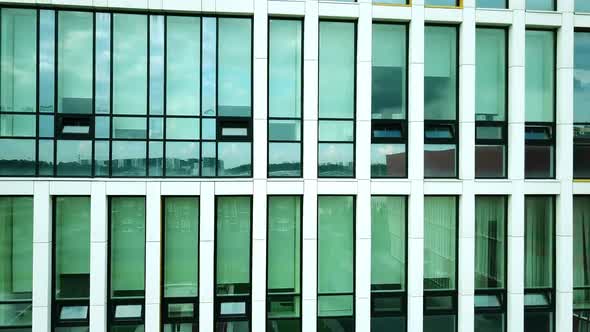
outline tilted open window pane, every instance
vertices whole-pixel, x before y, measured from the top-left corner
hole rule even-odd
[[[373,196],[371,199],[371,231],[372,235],[371,254],[371,287],[373,291],[385,290],[397,290],[401,291],[405,290],[406,263],[406,198],[399,196]]]
[[[505,275],[506,257],[505,253],[506,243],[505,229],[506,221],[506,198],[503,196],[477,196],[475,202],[475,237],[475,289],[482,289],[505,288]]]
[[[436,52],[425,52],[424,102],[424,116],[425,120],[457,120],[457,85],[458,79],[457,75],[458,61],[458,41],[457,28],[449,26],[425,26],[425,43],[430,49],[437,50]]]
[[[457,248],[457,198],[453,196],[427,196],[424,200],[424,290],[456,290]]]
[[[554,122],[555,96],[555,31],[526,30],[526,60],[525,70],[526,74],[525,81],[526,89],[525,94],[526,102],[525,121],[530,122]]]
[[[140,298],[144,296],[145,282],[145,197],[111,197],[110,202],[110,266],[111,298]]]
[[[55,299],[88,299],[90,290],[90,197],[67,197],[64,196],[55,198],[55,286]]]
[[[554,259],[553,255],[554,237],[554,198],[550,196],[526,196],[525,201],[525,288],[553,288],[553,265]]]
[[[199,199],[195,197],[166,197],[164,200],[165,245],[164,252],[164,297],[194,297],[198,296],[199,232]]]
[[[507,54],[506,49],[506,38],[507,34],[505,29],[478,28],[476,32],[476,120],[483,121],[506,121],[506,95],[507,75],[506,58]]]

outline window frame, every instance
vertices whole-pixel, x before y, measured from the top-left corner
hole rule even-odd
[[[589,176],[576,176],[576,172],[575,153],[576,147],[581,146],[585,146],[590,148],[590,136],[586,137],[576,137],[576,126],[582,126],[590,128],[590,122],[583,122],[575,121],[575,116],[576,108],[574,103],[573,111],[574,113],[573,129],[574,127],[573,144],[573,150],[574,148],[573,157],[573,171],[574,169],[573,178],[574,180],[585,179],[589,178]],[[590,35],[590,28],[577,28],[577,26],[574,30],[574,44],[575,42],[577,33],[584,33]],[[574,58],[575,56],[575,46],[574,48]],[[575,68],[575,61],[574,63],[574,70]],[[574,94],[575,96],[575,89]]]

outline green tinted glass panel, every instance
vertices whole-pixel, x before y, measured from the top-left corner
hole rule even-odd
[[[145,198],[141,197],[112,197],[110,203],[110,240],[111,298],[124,298],[143,297],[144,293],[145,273]]]
[[[269,294],[276,293],[293,293],[300,294],[301,276],[301,197],[297,196],[270,196],[268,200],[268,282],[267,280]]]
[[[167,50],[166,57],[166,111],[167,115],[200,115],[200,18],[196,17],[167,16],[166,45]]]
[[[507,1],[509,0],[477,0],[476,3],[476,7],[479,8],[507,8]]]
[[[457,53],[458,49],[457,44],[457,28],[448,26],[425,26],[425,43],[429,49],[438,50],[435,52],[425,52],[424,103],[424,116],[425,120],[457,120],[457,70],[458,66]]]
[[[457,6],[457,0],[425,0],[425,5],[428,6]]]
[[[166,118],[166,139],[188,139],[195,140],[199,139],[200,135],[200,127],[198,118]]]
[[[590,32],[575,32],[574,35],[574,86],[574,122],[590,122],[590,99]],[[590,1],[587,1],[589,8],[590,12]]]
[[[525,202],[525,288],[549,288],[553,287],[553,252],[554,240],[553,236],[554,230],[554,202],[553,197],[547,196],[526,196]]]
[[[268,145],[269,152],[268,153],[268,173],[269,177],[300,177],[302,172],[301,153],[301,143],[278,143],[270,142]]]
[[[354,141],[354,121],[329,121],[323,120],[319,122],[319,141],[333,141],[350,142]]]
[[[530,122],[550,122],[554,121],[555,83],[555,46],[554,39],[555,33],[551,31],[526,30],[526,59],[525,70],[526,74],[525,81],[526,89],[525,93],[526,101],[525,121]]]
[[[377,119],[405,119],[406,115],[407,103],[406,99],[407,95],[407,30],[406,25],[384,24],[373,24],[372,41],[372,118]]]
[[[251,116],[252,86],[252,20],[240,18],[218,18],[218,81],[218,111],[220,116]]]
[[[167,197],[164,199],[165,219],[165,238],[164,259],[165,263],[164,270],[164,297],[193,297],[198,296],[198,265],[199,261],[198,257],[199,237],[199,199],[195,197]]]
[[[586,0],[575,0],[575,11],[578,12],[590,12],[590,2]]]
[[[9,114],[0,114],[0,136],[7,137],[32,137],[36,136],[36,115]]]
[[[58,96],[58,112],[63,113],[83,113],[88,114],[92,113],[93,75],[93,13],[87,12],[82,12],[60,11],[58,15],[58,62],[58,82],[57,86]]]
[[[37,88],[37,11],[33,9],[19,9],[1,8],[0,39],[0,109],[5,112],[36,112],[37,108],[36,100]]]
[[[574,238],[573,245],[574,273],[573,277],[574,283],[573,282],[574,287],[590,287],[590,196],[576,196],[574,199],[574,205],[573,216],[574,230],[573,234]]]
[[[251,176],[252,172],[252,162],[251,143],[247,142],[221,142],[217,144],[217,153],[218,157],[217,164],[217,176],[223,177]]]
[[[354,106],[355,94],[355,31],[356,27],[354,22],[320,22],[320,28],[319,37],[320,41],[319,50],[319,116],[325,118],[337,118],[352,119],[354,116],[355,104]]]
[[[2,196],[0,199],[0,261],[2,268],[0,271],[0,301],[25,300],[31,300],[32,294],[33,252],[33,197],[16,197]],[[0,322],[5,320],[0,318]]]
[[[147,15],[113,14],[113,65],[112,73],[113,84],[112,88],[113,100],[113,114],[146,114],[147,108]]]
[[[457,198],[453,196],[428,196],[424,198],[424,290],[452,290],[456,289],[457,248]]]
[[[38,45],[39,49],[38,51],[39,55],[38,59],[39,63],[38,70],[38,99],[39,103],[38,108],[39,112],[53,113],[55,110],[55,68],[56,44],[55,40],[56,36],[55,17],[56,14],[54,10],[39,10],[39,25],[38,36],[39,40]]]
[[[251,197],[241,196],[221,196],[217,198],[216,215],[216,239],[215,243],[216,247],[216,295],[235,295],[240,294],[244,295],[250,293],[250,276],[251,242],[250,238],[251,230]]]
[[[150,15],[149,18],[149,99],[149,113],[153,115],[159,115],[163,114],[164,104],[164,57],[165,29],[164,24],[165,18],[161,15]]]
[[[56,197],[55,200],[55,266],[55,295],[56,299],[89,299],[90,283],[90,197]]]
[[[507,67],[506,58],[507,54],[506,49],[506,29],[477,28],[476,33],[476,120],[489,121],[504,121],[506,118],[506,101]]]
[[[401,290],[405,290],[406,268],[406,198],[397,196],[372,196],[371,201],[371,283],[373,289]]]
[[[320,143],[318,146],[318,159],[319,177],[354,177],[354,145],[351,143]]]
[[[505,253],[506,243],[505,227],[506,223],[506,198],[502,196],[477,196],[475,202],[475,265],[475,289],[505,288],[505,277],[506,257]]]
[[[320,196],[318,199],[318,294],[343,293],[353,293],[354,273],[353,267],[354,263],[354,196]]]
[[[526,0],[526,9],[529,10],[543,10],[550,11],[555,10],[555,0]]]
[[[298,20],[284,20],[270,19],[269,38],[269,117],[301,117],[302,97],[302,21]]]

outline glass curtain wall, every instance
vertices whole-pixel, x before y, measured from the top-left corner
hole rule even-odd
[[[35,175],[36,145],[37,81],[37,10],[29,9],[23,9],[1,8],[0,13],[0,152],[0,175],[8,176],[17,175]]]
[[[526,87],[525,96],[526,101],[525,116],[525,178],[555,178],[555,31],[526,30],[526,46],[525,83]]]
[[[574,297],[573,332],[584,332],[590,330],[590,196],[574,196],[573,215],[573,225],[574,229],[573,236],[573,269],[574,267],[573,276]]]
[[[578,12],[590,12],[590,2],[589,2],[585,0],[575,0],[575,11]]]
[[[215,332],[222,332],[230,331],[237,332],[249,332],[251,328],[251,250],[252,212],[252,196],[217,196],[216,201],[215,247]]]
[[[269,113],[268,128],[268,177],[302,177],[302,136],[303,132],[302,119],[302,89],[303,83],[302,79],[303,73],[302,49],[303,41],[303,20],[273,19],[269,19],[269,55],[268,69],[269,73],[268,90]]]
[[[356,89],[356,22],[319,21],[319,101],[318,142],[318,177],[355,177],[355,135]]]
[[[198,298],[199,292],[198,288],[199,256],[199,197],[163,197],[163,204],[163,276],[162,280],[163,286],[161,318],[164,332],[198,332]]]
[[[475,323],[475,332],[501,332],[506,330],[506,259],[507,237],[506,229],[507,221],[507,196],[476,196],[475,203]]]
[[[555,227],[555,198],[551,196],[525,196],[525,291],[524,303],[525,307],[524,326],[524,332],[550,332],[554,330],[554,298],[555,294],[554,287],[554,269],[555,241],[554,237]]]
[[[302,328],[301,321],[302,303],[301,299],[302,255],[302,235],[301,231],[302,223],[302,196],[268,196],[268,201],[267,286],[267,332],[299,332]]]
[[[590,108],[590,81],[586,80],[586,77],[590,77],[590,32],[584,32],[578,31],[574,33],[574,132],[574,141],[573,166],[574,178],[590,178],[590,115],[588,111]]]
[[[355,324],[355,307],[354,303],[355,279],[354,263],[355,251],[355,196],[318,196],[318,283],[317,332],[324,332],[338,331],[343,332],[353,332]]]
[[[458,174],[457,162],[458,158],[458,77],[457,73],[458,63],[458,29],[454,26],[440,26],[426,25],[425,30],[425,44],[438,52],[425,52],[424,103],[424,177],[429,178],[455,178]]]
[[[372,111],[371,158],[371,174],[372,178],[381,177],[407,177],[407,37],[407,25],[374,23],[372,33]]]
[[[556,1],[558,0],[526,0],[526,10],[548,11],[552,11],[556,9]]]
[[[406,331],[407,303],[406,282],[407,246],[406,242],[407,234],[406,228],[407,220],[407,198],[403,196],[372,196],[371,201],[371,332]]]
[[[89,332],[90,264],[90,197],[54,196],[53,204],[54,218],[53,222],[54,228],[53,268],[54,272],[53,285],[53,294],[52,321],[53,331],[60,332]]]
[[[458,198],[454,196],[425,196],[424,201],[424,323],[424,332],[453,332],[457,330],[457,258],[458,216],[457,212]]]
[[[145,271],[145,197],[110,197],[109,204],[109,263],[108,267],[109,273],[108,286],[109,292],[108,319],[107,324],[109,332],[144,332]]]
[[[475,178],[505,178],[507,174],[507,143],[508,139],[507,128],[507,89],[508,85],[507,76],[507,30],[502,28],[476,28],[476,105],[475,109],[476,131],[475,160]]]
[[[32,289],[33,267],[33,197],[0,196],[0,266],[3,266],[0,270],[0,329],[16,332],[31,332],[32,322]]]

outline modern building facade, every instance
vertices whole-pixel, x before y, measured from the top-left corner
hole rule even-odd
[[[0,331],[112,332],[251,332],[588,332],[590,328],[590,0],[384,0],[378,1],[254,0],[23,0],[0,3]]]

